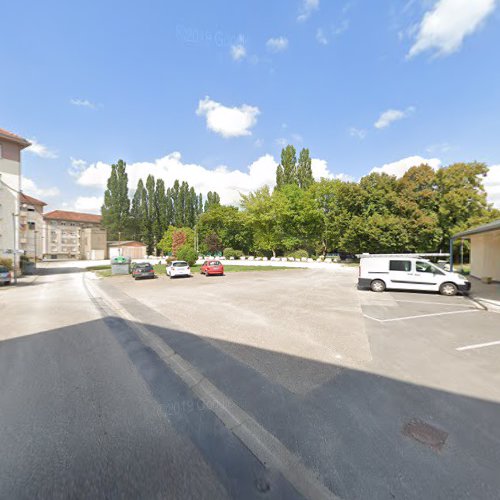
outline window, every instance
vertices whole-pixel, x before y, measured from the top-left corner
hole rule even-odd
[[[26,224],[28,224],[28,229],[33,230],[35,230],[35,222],[30,222],[30,221]]]
[[[430,263],[423,261],[417,261],[416,266],[416,271],[420,273],[442,274],[445,274]]]
[[[389,267],[390,271],[397,271],[410,272],[411,270],[411,261],[407,260],[392,260],[390,261],[390,265]]]

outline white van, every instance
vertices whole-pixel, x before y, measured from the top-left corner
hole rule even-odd
[[[364,258],[361,254],[358,284],[359,288],[369,288],[375,292],[382,292],[387,289],[396,289],[418,291],[434,291],[448,296],[452,296],[459,292],[468,292],[472,286],[466,277],[457,273],[445,271],[426,259],[414,256],[368,256]]]

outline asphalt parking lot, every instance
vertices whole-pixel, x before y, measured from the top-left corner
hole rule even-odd
[[[99,280],[99,286],[200,372],[203,376],[269,431],[342,498],[496,498],[500,487],[497,466],[500,461],[500,369],[498,362],[500,344],[499,314],[486,311],[465,296],[447,297],[429,293],[387,292],[380,294],[356,289],[357,271],[351,267],[333,271],[308,270],[232,273],[222,277],[199,276],[171,280],[163,276],[153,280],[135,281],[127,276]]]
[[[154,280],[133,281],[129,276],[108,278],[106,284],[140,301],[143,305],[161,312],[176,328],[191,332],[219,345],[222,340],[228,342],[226,349],[232,355],[294,391],[305,392],[325,380],[322,374],[297,371],[297,376],[290,379],[288,366],[279,366],[249,355],[247,351],[238,349],[238,344],[353,368],[365,369],[449,390],[459,390],[474,394],[500,393],[496,387],[490,387],[481,376],[486,369],[489,380],[499,381],[500,371],[497,360],[500,349],[499,315],[485,310],[466,296],[446,297],[427,292],[386,291],[380,294],[356,288],[356,269],[344,268],[332,271],[314,270],[288,270],[284,271],[229,273],[222,277],[207,277],[196,274],[190,278],[169,279],[163,275]]]

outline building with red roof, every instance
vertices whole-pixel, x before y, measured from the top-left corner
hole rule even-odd
[[[4,129],[0,127],[0,257],[9,257],[13,260],[16,268],[19,261],[18,256],[21,251],[19,247],[19,197],[21,189],[21,154],[22,150],[30,146],[30,142],[18,135]]]
[[[72,259],[101,260],[107,258],[107,231],[101,226],[102,220],[101,215],[61,210],[55,210],[44,214],[45,229],[43,246],[44,257],[48,259]]]

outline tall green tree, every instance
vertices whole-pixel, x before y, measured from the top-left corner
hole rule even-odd
[[[304,189],[308,189],[314,182],[312,170],[312,161],[311,161],[309,149],[304,148],[300,151],[299,158],[297,168],[297,181],[300,188]]]
[[[128,176],[126,172],[126,163],[121,160],[117,160],[119,161],[111,166],[111,173],[107,183],[107,188],[104,194],[104,203],[101,209],[103,226],[108,230],[108,239],[112,240],[128,238],[129,222],[130,201],[128,195]]]
[[[156,182],[156,186],[154,196],[153,231],[156,245],[160,241],[164,233],[168,227],[167,214],[167,199],[165,189],[165,185],[163,179],[158,179]]]
[[[200,216],[198,224],[199,241],[204,241],[207,235],[214,233],[220,238],[223,248],[229,247],[234,249],[241,250],[245,253],[250,252],[253,242],[253,235],[251,226],[249,225],[246,213],[233,206],[222,206],[214,207]]]
[[[207,194],[207,198],[205,202],[204,209],[205,213],[206,212],[215,207],[220,206],[220,197],[218,193],[216,192],[209,191]]]
[[[444,168],[439,169],[436,174],[438,205],[438,218],[442,234],[440,248],[446,251],[450,238],[454,233],[471,226],[471,221],[488,221],[493,213],[487,202],[487,197],[483,182],[488,170],[487,164],[476,162],[471,163],[456,163]]]
[[[298,184],[296,151],[294,145],[287,145],[281,152],[281,161],[278,167],[277,176],[277,189],[279,189],[285,185],[292,184]]]
[[[130,226],[130,237],[135,240],[139,240],[142,239],[142,230],[143,222],[145,218],[145,214],[143,212],[143,204],[142,202],[145,188],[142,179],[139,179],[132,201],[130,213],[129,228]]]
[[[147,178],[143,199],[143,208],[145,217],[143,220],[143,242],[146,243],[148,255],[153,255],[155,248],[155,243],[154,223],[156,210],[155,209],[155,180],[154,176],[150,174]]]

